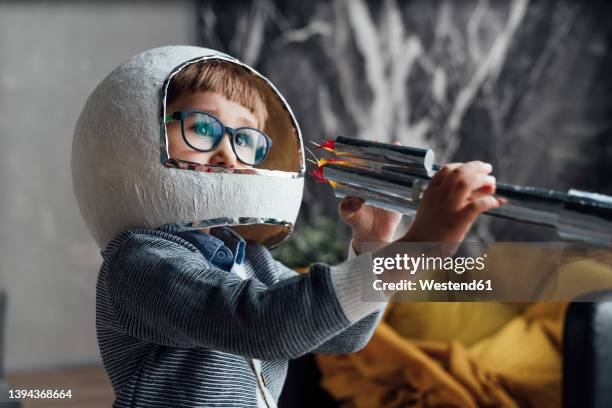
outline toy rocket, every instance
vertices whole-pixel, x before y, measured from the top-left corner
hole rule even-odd
[[[317,160],[317,169],[311,174],[319,180],[330,184],[339,198],[350,196],[361,198],[370,205],[412,215],[416,210],[431,178],[441,167],[434,163],[434,154],[432,150],[369,141],[361,139],[339,136],[316,146],[333,154],[334,158]],[[523,222],[556,228],[558,236],[564,240],[585,242],[596,246],[612,247],[612,197],[601,194],[571,189],[566,193],[533,187],[496,183],[496,195],[504,198],[508,202],[498,208],[490,210],[487,214]]]

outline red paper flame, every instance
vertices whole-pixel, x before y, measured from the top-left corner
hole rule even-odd
[[[319,166],[318,168],[310,172],[310,174],[315,180],[316,181],[322,183],[328,183],[328,181],[323,175],[323,166]]]
[[[316,146],[325,150],[332,152],[334,152],[335,148],[335,141],[331,140],[328,140],[323,143],[324,144],[319,144],[315,143]]]
[[[317,161],[318,167],[314,170],[309,173],[317,182],[329,184],[332,188],[336,189],[336,182],[332,180],[329,180],[324,177],[323,172],[325,165],[329,163],[334,163],[339,164],[350,165],[352,163],[341,160],[332,158],[328,159],[319,158]]]

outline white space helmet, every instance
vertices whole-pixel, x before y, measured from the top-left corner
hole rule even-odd
[[[82,216],[100,248],[104,248],[115,235],[128,228],[141,226],[153,228],[176,223],[195,228],[211,226],[234,225],[245,239],[255,240],[270,247],[278,244],[292,231],[302,199],[305,168],[302,139],[299,127],[286,101],[267,79],[250,67],[227,55],[210,49],[188,46],[169,46],[149,50],[133,57],[109,74],[89,97],[76,125],[72,148],[72,168],[73,186]],[[272,148],[264,162],[255,169],[239,169],[222,172],[206,172],[172,168],[163,164],[169,159],[165,121],[166,113],[166,93],[170,79],[189,64],[214,60],[223,60],[246,68],[265,101],[268,113],[265,131],[273,141]]]

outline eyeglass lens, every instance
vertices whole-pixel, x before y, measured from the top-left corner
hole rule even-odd
[[[183,120],[183,130],[185,138],[188,144],[195,149],[204,151],[213,149],[222,137],[224,136],[222,124],[215,118],[204,113],[192,112]],[[238,128],[234,138],[234,144],[235,152],[239,160],[247,164],[257,164],[262,161],[266,154],[269,147],[267,138],[259,130],[244,128]]]
[[[223,129],[220,123],[214,118],[208,115],[197,113],[191,113],[184,119],[183,128],[184,135],[188,144],[192,147],[199,150],[209,150],[213,148],[218,141],[223,135]]]

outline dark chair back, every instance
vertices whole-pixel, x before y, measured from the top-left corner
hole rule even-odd
[[[564,328],[563,359],[563,408],[607,408],[612,407],[612,290],[587,294],[588,298],[579,298],[568,307]]]

